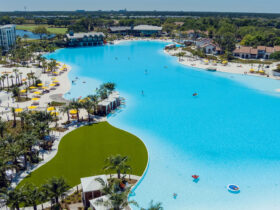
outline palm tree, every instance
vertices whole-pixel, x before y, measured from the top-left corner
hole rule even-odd
[[[62,113],[66,113],[67,115],[67,123],[71,122],[70,121],[70,117],[69,110],[72,108],[70,106],[66,105],[65,105],[61,107],[60,110]]]
[[[19,144],[9,144],[7,147],[6,151],[7,155],[11,158],[13,165],[13,166],[16,170],[16,172],[19,172],[19,168],[20,168],[18,159],[23,153]]]
[[[120,172],[125,172],[132,169],[131,168],[127,163],[128,159],[128,157],[126,156],[122,156],[119,154],[115,155],[112,155],[108,157],[104,162],[108,164],[104,167],[104,170],[110,170],[110,171],[114,170],[116,171],[118,175],[118,179],[122,178],[121,177],[120,174],[122,173]]]
[[[78,123],[80,121],[79,118],[79,109],[82,108],[82,104],[77,100],[73,99],[69,104],[69,105],[72,109],[76,110],[77,114],[76,113],[77,117]]]
[[[15,86],[14,85],[14,80],[12,80],[16,77],[14,75],[10,75],[9,77],[11,81],[12,85],[11,87]]]
[[[131,187],[127,187],[124,191],[119,191],[119,180],[113,180],[115,181],[108,183],[110,184],[105,183],[103,179],[99,178],[95,179],[100,183],[102,187],[101,192],[102,194],[107,196],[109,200],[97,199],[95,204],[98,205],[102,205],[108,208],[111,208],[115,210],[119,210],[123,209],[129,205],[129,204],[133,204],[137,206],[137,203],[134,201],[128,201],[128,197]]]
[[[13,127],[16,127],[16,116],[15,109],[16,108],[12,107],[13,119]]]
[[[6,131],[7,127],[7,125],[5,121],[2,121],[1,116],[0,119],[0,135],[2,139],[4,136],[4,131]]]
[[[24,196],[22,190],[22,188],[16,188],[14,189],[6,190],[2,193],[1,193],[0,197],[5,201],[6,205],[12,207],[10,208],[14,209],[20,210],[20,202],[21,204],[24,200]]]
[[[15,87],[12,89],[13,97],[16,97],[19,103],[20,99],[20,89],[17,87]]]
[[[92,110],[93,106],[93,102],[89,100],[86,100],[86,101],[82,103],[82,107],[87,111],[88,115],[88,122],[90,122],[91,121],[90,114]]]
[[[9,165],[10,160],[9,158],[4,156],[3,154],[1,157],[0,155],[0,185],[3,189],[3,187],[8,187],[8,182],[6,174],[6,170],[10,169],[11,168],[12,168],[10,163]],[[1,151],[2,155],[4,152]]]
[[[58,178],[56,177],[52,177],[54,178],[49,179],[45,185],[43,185],[43,188],[49,193],[49,197],[50,199],[55,201],[55,204],[59,205],[59,198],[63,197],[65,196],[67,191],[71,188],[70,187],[62,177]]]
[[[7,80],[7,85],[9,91],[9,82],[8,77],[9,79],[8,74],[4,74],[4,75]]]
[[[92,102],[94,110],[94,113],[97,113],[97,110],[99,99],[98,95],[94,94],[95,95],[89,95],[87,96]]]
[[[154,204],[152,199],[149,204],[149,207],[147,209],[143,208],[140,209],[142,210],[163,210],[162,203],[159,202]]]
[[[23,189],[23,193],[25,198],[23,204],[24,202],[24,206],[27,207],[32,206],[34,210],[37,210],[37,203],[39,199],[40,201],[40,194],[41,196],[40,188],[36,187],[34,184],[28,183],[22,187]]]

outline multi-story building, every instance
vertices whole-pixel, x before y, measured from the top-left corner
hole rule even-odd
[[[67,43],[69,47],[82,46],[90,46],[103,45],[105,36],[102,32],[96,32],[80,33],[76,33],[70,32],[70,33],[66,35]]]
[[[0,47],[4,50],[2,51],[7,51],[11,49],[11,47],[15,45],[16,41],[16,30],[15,25],[2,25],[4,26],[0,26]]]

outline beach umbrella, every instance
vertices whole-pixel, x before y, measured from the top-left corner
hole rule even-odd
[[[38,107],[36,106],[28,106],[28,109],[36,109]]]
[[[42,89],[48,89],[48,87],[44,87],[46,86],[42,87]]]
[[[59,114],[59,112],[56,112],[55,111],[51,112],[51,115],[54,116],[58,116]]]
[[[53,72],[53,74],[58,74],[58,72]]]
[[[36,92],[33,93],[36,94],[38,95],[42,93],[40,91],[36,91]]]
[[[52,87],[57,85],[53,83],[49,85],[52,86]]]
[[[37,84],[37,86],[44,86],[42,85],[44,84],[41,83]]]
[[[52,77],[51,80],[56,80],[56,77]]]
[[[55,110],[55,107],[49,107],[48,106],[47,111],[51,111]]]
[[[19,113],[23,111],[23,109],[22,108],[18,108],[14,110],[16,111],[14,112]]]
[[[38,101],[40,99],[38,98],[33,98],[30,100],[34,101]]]
[[[58,80],[54,80],[53,83],[59,83],[59,81]]]
[[[36,89],[36,87],[32,86],[28,88],[32,89]]]
[[[255,71],[252,67],[250,70],[250,72],[254,72]]]
[[[77,110],[73,110],[73,109],[68,112],[71,114],[77,114]]]
[[[205,63],[208,63],[210,61],[208,60],[204,60]]]
[[[258,71],[261,73],[264,73],[264,71],[262,70]]]
[[[24,89],[19,91],[22,93],[26,93],[26,90]]]
[[[221,63],[223,64],[227,64],[229,62],[225,60]]]

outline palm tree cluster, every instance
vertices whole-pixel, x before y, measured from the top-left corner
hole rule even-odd
[[[37,204],[41,204],[43,210],[43,203],[51,200],[52,209],[60,209],[60,205],[59,200],[65,197],[67,192],[70,188],[70,187],[67,183],[62,177],[58,178],[54,177],[45,182],[42,186],[38,187],[32,183],[28,183],[18,188],[2,189],[0,193],[0,198],[4,205],[11,207],[13,209],[19,210],[21,206],[27,207],[32,206],[34,210],[37,210]]]
[[[27,169],[27,167],[39,162],[40,161],[39,154],[39,149],[50,149],[52,145],[52,141],[47,141],[45,137],[49,136],[50,130],[50,123],[53,122],[53,118],[50,113],[44,112],[22,112],[17,115],[14,111],[14,115],[20,118],[20,125],[17,126],[18,122],[15,117],[14,119],[12,128],[9,127],[9,122],[6,122],[0,119],[0,184],[0,188],[5,187],[9,187],[13,176],[8,174],[9,170],[14,175],[19,172]]]
[[[92,114],[96,114],[97,110],[97,106],[100,101],[107,98],[112,92],[115,88],[115,84],[110,82],[101,85],[99,89],[98,87],[95,94],[89,95],[83,99],[72,99],[69,104],[62,107],[61,107],[60,111],[67,114],[67,123],[71,122],[70,121],[70,115],[69,111],[71,110],[75,110],[76,114],[77,121],[79,122],[80,120],[80,115],[79,117],[80,111],[81,109],[85,109],[87,111],[88,117],[88,122],[92,121],[90,115]]]
[[[123,185],[128,182],[125,180],[126,172],[131,171],[131,167],[127,164],[128,160],[129,160],[127,156],[123,156],[119,155],[112,155],[108,157],[105,161],[106,165],[104,168],[105,171],[116,171],[118,175],[118,178],[109,179],[108,183],[101,178],[95,178],[100,183],[102,187],[101,192],[102,195],[106,195],[107,199],[103,199],[101,198],[96,200],[96,205],[102,205],[108,208],[116,210],[120,210],[126,208],[130,204],[137,206],[139,205],[133,200],[127,200],[132,187],[132,185],[127,185],[126,184],[124,188]],[[152,200],[148,208],[141,208],[141,210],[163,210],[162,203],[156,203],[154,204]],[[121,173],[124,175],[121,177]]]

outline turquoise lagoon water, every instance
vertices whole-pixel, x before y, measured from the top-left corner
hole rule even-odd
[[[280,115],[278,110],[280,106],[280,99],[274,89],[280,88],[280,82],[267,79],[248,76],[209,72],[184,66],[178,63],[175,57],[171,57],[163,53],[163,49],[166,43],[160,42],[136,41],[138,42],[125,42],[118,45],[87,48],[61,49],[47,56],[74,66],[69,74],[70,80],[80,77],[65,98],[72,98],[94,93],[95,88],[103,82],[111,81],[117,84],[117,89],[126,100],[126,106],[108,118],[109,122],[115,126],[126,130],[140,137],[146,143],[149,153],[149,166],[145,177],[135,191],[135,196],[130,198],[137,201],[141,207],[146,207],[151,200],[162,202],[165,209],[170,210],[231,210],[268,209],[273,210],[280,209]],[[239,194],[229,193],[225,187],[229,184],[238,184],[241,189]],[[191,177],[192,173],[200,175],[200,180],[196,184]],[[192,97],[193,92],[198,92],[198,97]],[[177,199],[173,199],[173,193],[178,193]]]

